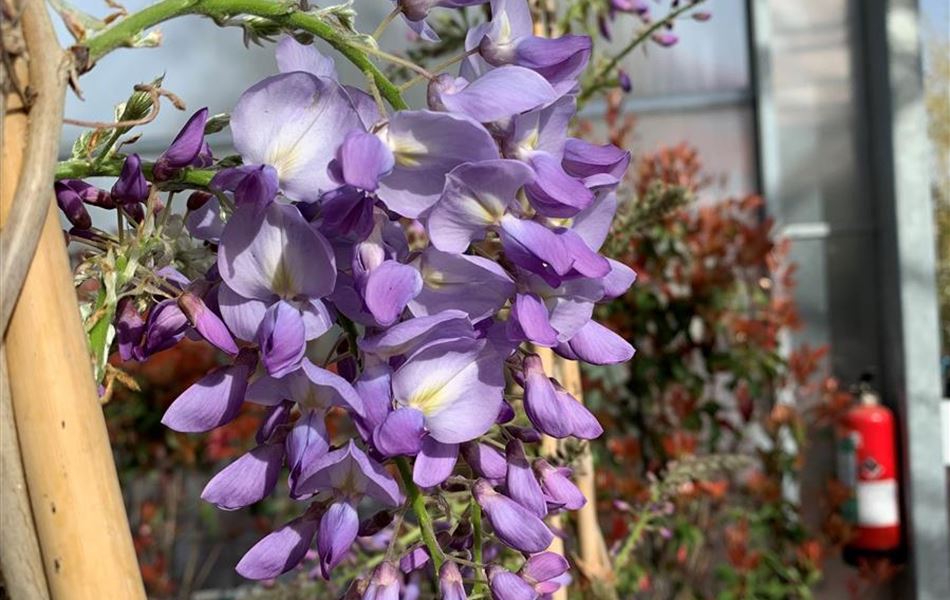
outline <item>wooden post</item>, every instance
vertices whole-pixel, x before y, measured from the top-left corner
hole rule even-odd
[[[13,419],[12,408],[7,376],[5,355],[0,348],[0,508],[0,563],[7,592],[13,600],[49,600],[49,595],[21,460],[17,435]]]
[[[50,191],[28,200],[49,206],[34,256],[4,339],[10,395],[32,510],[50,593],[55,600],[136,600],[145,598],[105,424],[92,375],[89,355],[80,319],[69,264],[55,204],[50,202],[52,182],[49,172]],[[4,102],[0,188],[0,227],[6,227],[16,189],[26,168],[24,160],[40,160],[34,155],[27,156],[29,116],[19,97],[12,93]],[[22,17],[52,36],[45,5],[41,0],[26,0]],[[41,85],[32,85],[32,91],[39,95],[52,93]]]

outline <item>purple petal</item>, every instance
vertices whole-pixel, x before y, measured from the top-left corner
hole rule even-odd
[[[348,134],[339,150],[338,155],[343,182],[356,188],[372,192],[377,190],[380,178],[388,174],[394,168],[394,156],[388,147],[374,134],[360,131],[354,131]]]
[[[586,498],[573,482],[559,469],[555,468],[541,458],[534,462],[534,468],[539,475],[542,489],[549,501],[568,510],[577,510],[586,504]],[[557,575],[543,578],[548,579]],[[537,577],[538,581],[544,580]]]
[[[505,457],[497,450],[487,444],[480,442],[469,442],[461,445],[461,454],[476,476],[492,480],[503,480],[506,476],[508,466]]]
[[[459,443],[471,440],[485,433],[494,423],[502,398],[504,383],[502,359],[487,346],[484,340],[463,339],[428,346],[418,351],[394,373],[392,384],[396,403],[416,409],[424,414],[426,428],[432,437],[443,443]]]
[[[372,440],[372,434],[376,427],[382,424],[391,409],[392,398],[391,385],[391,370],[386,363],[368,366],[353,385],[362,401],[364,412],[362,418],[356,419],[356,424],[360,431],[362,437],[368,442]]]
[[[375,337],[364,338],[358,342],[362,351],[375,355],[381,358],[387,358],[412,352],[423,346],[432,339],[475,338],[475,332],[467,315],[463,312],[455,310],[448,310],[429,316],[409,319],[393,326]]]
[[[560,412],[572,435],[581,439],[595,439],[603,433],[603,429],[594,415],[581,403],[559,385],[555,385],[557,399]]]
[[[320,203],[320,218],[319,227],[322,232],[330,236],[352,236],[358,240],[363,240],[369,235],[373,228],[373,199],[360,190],[345,186],[324,195]]]
[[[218,243],[225,224],[222,218],[220,204],[215,197],[211,196],[197,208],[190,208],[185,218],[185,224],[188,231],[194,238]]]
[[[263,220],[251,206],[237,208],[229,221],[221,237],[217,264],[223,279],[232,290],[247,298],[269,301],[276,295],[288,299],[303,297],[320,299],[333,291],[336,275],[335,260],[329,243],[304,220],[297,209],[291,206],[273,203],[264,211]]]
[[[415,455],[422,450],[422,439],[425,433],[423,412],[412,408],[400,408],[390,413],[383,422],[375,431],[373,437],[374,445],[379,452],[385,456],[408,455]]]
[[[477,121],[485,123],[496,121],[549,104],[557,98],[557,94],[545,78],[532,70],[516,66],[502,66],[487,73],[456,91],[453,86],[439,86],[439,79],[430,83],[429,93],[439,106],[451,112],[466,114]]]
[[[519,576],[504,569],[494,565],[488,568],[489,583],[492,594],[493,600],[537,600],[539,596],[538,592],[527,582]]]
[[[73,226],[79,229],[85,230],[90,228],[92,224],[91,218],[84,205],[83,199],[77,191],[68,184],[75,182],[84,186],[89,185],[77,180],[67,180],[54,182],[54,187],[57,204],[60,209]]]
[[[572,435],[573,429],[563,413],[561,402],[556,393],[555,387],[544,371],[540,358],[533,354],[527,356],[524,361],[524,387],[525,391],[524,406],[525,412],[532,424],[546,434],[559,439]]]
[[[400,600],[400,595],[402,578],[396,568],[389,562],[383,562],[374,571],[367,588],[361,599],[362,600]]]
[[[530,68],[538,72],[554,85],[556,90],[562,93],[572,88],[578,75],[585,69],[590,58],[592,47],[591,37],[586,36],[565,35],[553,39],[534,36],[524,38],[517,43],[515,53],[515,63]]]
[[[153,354],[171,347],[182,339],[188,326],[187,318],[178,306],[175,299],[167,299],[154,306],[149,313],[146,323],[146,328],[141,351],[140,360]]]
[[[459,447],[458,444],[444,444],[428,436],[423,440],[421,450],[415,460],[413,474],[413,481],[422,488],[429,488],[439,485],[451,475],[457,461]]]
[[[421,256],[417,264],[423,283],[422,291],[407,305],[414,316],[423,316],[440,313],[445,310],[456,309],[464,311],[472,321],[478,321],[496,313],[515,292],[515,285],[503,268],[493,261],[477,256],[445,253],[430,247]]]
[[[526,165],[519,161],[500,159],[459,165],[446,176],[444,189],[438,202],[433,208],[427,219],[427,231],[434,246],[440,250],[457,254],[464,252],[472,241],[483,239],[487,228],[500,222],[510,204],[515,201],[517,192],[534,178],[534,172]]]
[[[305,467],[301,474],[297,491],[303,495],[332,490],[340,494],[353,496],[365,494],[386,505],[395,506],[401,504],[404,498],[396,482],[381,464],[370,458],[351,441],[346,446],[330,452],[314,464]]]
[[[178,298],[179,307],[197,331],[210,343],[224,352],[233,356],[237,355],[238,348],[226,326],[219,316],[210,310],[201,298],[187,291]]]
[[[579,359],[592,364],[601,365],[615,364],[625,362],[631,358],[635,352],[634,348],[625,340],[614,332],[594,321],[590,321],[579,330],[567,343],[572,353]]]
[[[430,561],[429,553],[424,545],[418,545],[400,558],[399,566],[401,571],[407,574],[425,567]]]
[[[329,579],[331,570],[343,560],[356,538],[359,528],[359,521],[356,508],[348,502],[336,502],[325,512],[320,521],[317,545],[323,578]]]
[[[393,324],[400,316],[408,303],[419,294],[423,286],[423,282],[418,270],[411,266],[402,264],[393,260],[387,260],[371,271],[367,279],[364,297],[367,307],[381,326],[388,326]]]
[[[261,352],[261,359],[270,376],[281,377],[298,368],[306,350],[305,327],[299,310],[284,301],[279,301],[268,308],[261,323],[257,337]]]
[[[324,77],[336,80],[337,76],[333,59],[322,55],[312,44],[302,45],[289,35],[281,38],[277,45],[275,53],[279,71],[285,73],[299,71],[306,72],[319,77]]]
[[[625,294],[632,284],[636,281],[637,273],[627,265],[609,258],[607,259],[611,269],[609,273],[603,278],[604,296],[606,300],[617,298]]]
[[[289,522],[260,540],[244,555],[236,567],[236,571],[245,578],[256,580],[271,579],[290,570],[302,561],[310,547],[317,530],[317,521],[305,515]]]
[[[216,369],[185,390],[168,408],[162,418],[162,423],[173,430],[183,432],[201,432],[208,431],[232,421],[238,414],[243,402],[250,370],[246,365],[238,364],[233,366]]]
[[[209,185],[212,190],[233,192],[236,206],[251,206],[255,208],[255,213],[259,215],[267,206],[275,200],[278,192],[278,173],[271,165],[245,165],[238,167],[224,169],[215,174]]]
[[[569,565],[566,559],[558,553],[546,551],[530,556],[520,571],[521,576],[532,584],[543,582],[553,579],[562,575],[569,569]]]
[[[135,307],[134,300],[130,297],[124,297],[119,300],[116,312],[117,316],[115,322],[116,336],[120,357],[124,362],[136,357],[136,350],[141,341],[146,329],[145,322]]]
[[[560,237],[543,225],[535,221],[519,219],[506,214],[501,221],[501,236],[506,256],[520,266],[534,272],[541,274],[547,269],[552,269],[557,275],[563,275],[571,271],[572,259]]]
[[[603,145],[597,145],[578,138],[569,138],[565,144],[564,155],[562,165],[569,174],[576,177],[583,178],[600,173],[608,173],[618,180],[622,178],[630,162],[630,152],[621,149],[611,144]]]
[[[230,331],[234,332],[235,336],[244,341],[255,341],[260,324],[263,320],[268,308],[267,303],[260,300],[244,298],[222,283],[218,289],[218,303],[223,319]]]
[[[305,410],[296,421],[285,441],[285,448],[288,466],[290,470],[292,495],[296,492],[295,485],[304,466],[312,464],[326,454],[329,448],[329,438],[324,420],[325,413],[321,410]]]
[[[557,159],[546,152],[537,152],[531,155],[529,162],[536,174],[534,181],[526,186],[526,194],[533,207],[542,215],[560,218],[574,216],[591,205],[594,200],[593,194],[582,182],[566,173]]]
[[[297,301],[296,306],[300,311],[304,325],[305,333],[305,338],[309,341],[319,338],[333,327],[334,321],[327,307],[322,301],[315,299],[311,299],[308,301]]]
[[[145,201],[148,195],[148,184],[141,170],[141,160],[137,154],[130,154],[125,160],[119,176],[111,190],[111,196],[118,204],[129,205]]]
[[[208,482],[201,495],[202,499],[224,510],[236,510],[257,502],[271,493],[277,482],[284,456],[284,447],[280,444],[263,444],[243,455],[219,472]]]
[[[153,174],[157,181],[165,180],[174,176],[177,170],[187,167],[195,161],[204,146],[204,131],[208,116],[208,108],[205,107],[193,114],[164,153],[158,157],[153,168]]]
[[[363,401],[352,385],[344,379],[328,370],[314,365],[309,359],[302,362],[303,370],[312,387],[307,390],[307,403],[323,407],[336,406],[341,406],[358,415],[364,415]]]
[[[531,553],[545,550],[553,540],[554,536],[542,520],[533,513],[513,500],[495,491],[487,481],[479,479],[473,487],[473,492],[477,501],[482,507],[498,538],[507,545],[518,550]]]
[[[282,192],[290,199],[307,202],[317,201],[321,193],[338,187],[327,170],[338,148],[350,131],[361,129],[362,125],[348,95],[335,80],[298,71],[267,78],[244,92],[234,108],[230,122],[234,146],[246,164],[269,164],[277,170]]]
[[[497,145],[489,133],[476,121],[464,116],[430,111],[399,111],[393,115],[385,132],[385,140],[395,157],[395,167],[392,172],[381,180],[378,196],[389,209],[405,217],[416,218],[437,201],[443,189],[446,173],[464,162],[474,162],[499,158]]]
[[[541,487],[525,455],[523,445],[519,440],[514,439],[508,442],[506,449],[507,464],[506,483],[507,492],[510,497],[539,517],[544,518],[547,514],[547,505],[543,495]]]
[[[467,600],[468,597],[466,593],[462,576],[458,568],[454,562],[447,560],[443,564],[439,572],[439,583],[441,596],[442,600]]]
[[[582,238],[575,232],[569,229],[563,229],[558,234],[573,259],[573,269],[585,277],[594,278],[602,278],[609,274],[611,267],[608,260],[590,248]]]
[[[550,324],[548,309],[539,297],[533,294],[518,294],[512,307],[511,318],[517,322],[525,336],[531,342],[541,346],[552,347],[557,345],[557,333]]]

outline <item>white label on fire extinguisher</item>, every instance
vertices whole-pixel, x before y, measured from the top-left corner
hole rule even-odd
[[[897,489],[897,483],[895,479],[878,481],[858,481],[856,488],[857,512],[858,525],[872,527],[881,527],[899,525],[899,515]]]

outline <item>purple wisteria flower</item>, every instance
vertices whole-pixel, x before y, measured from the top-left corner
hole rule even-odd
[[[354,575],[348,565],[368,553],[379,553],[373,571],[359,572],[345,597],[369,600],[412,598],[428,573],[444,599],[462,599],[471,593],[471,578],[481,576],[496,599],[547,598],[569,579],[567,559],[547,550],[556,535],[545,521],[549,515],[579,508],[588,501],[572,480],[571,469],[537,449],[541,437],[594,439],[604,432],[596,417],[546,372],[536,348],[548,348],[564,358],[605,366],[631,359],[634,347],[593,318],[596,304],[621,296],[636,281],[635,271],[600,254],[617,208],[617,190],[631,161],[629,151],[572,137],[568,130],[577,110],[578,78],[590,59],[591,43],[587,36],[536,37],[526,0],[491,0],[489,18],[468,30],[458,72],[439,72],[429,79],[424,108],[386,111],[379,86],[364,90],[341,83],[333,60],[319,53],[304,35],[282,37],[275,52],[279,72],[244,91],[229,116],[231,143],[239,156],[213,161],[205,134],[209,110],[196,111],[154,164],[121,153],[122,171],[109,192],[72,178],[55,183],[57,202],[78,236],[85,235],[142,259],[140,290],[121,289],[113,322],[118,353],[124,360],[142,360],[187,338],[206,341],[220,352],[221,364],[180,394],[161,421],[180,432],[204,432],[235,420],[246,401],[265,408],[254,447],[218,471],[202,491],[202,499],[224,510],[239,510],[274,494],[283,476],[296,516],[251,546],[236,568],[249,579],[272,579],[308,560],[319,560],[312,576]],[[92,228],[88,207],[117,208],[141,223],[147,201],[160,218],[143,221],[141,235],[170,236],[162,244],[114,241]],[[483,0],[398,0],[398,14],[426,37],[429,11],[484,4]],[[159,214],[158,194],[189,188],[186,215]],[[639,11],[637,2],[614,2],[611,11]],[[407,542],[401,536],[417,526],[425,530]],[[479,509],[486,519],[477,534],[473,522]],[[188,183],[199,168],[207,185]]]

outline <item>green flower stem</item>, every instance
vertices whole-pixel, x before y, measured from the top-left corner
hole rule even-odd
[[[201,15],[209,17],[220,23],[226,23],[228,19],[241,15],[249,15],[266,19],[283,28],[308,32],[326,41],[362,72],[369,73],[384,98],[397,110],[408,108],[398,89],[367,56],[364,51],[356,47],[346,34],[323,20],[319,15],[300,11],[294,4],[272,0],[162,0],[154,4],[119,20],[113,25],[73,48],[73,53],[85,64],[80,65],[82,71],[88,70],[100,59],[114,49],[131,46],[143,31],[167,20],[186,15]]]
[[[480,505],[473,499],[471,503],[471,519],[473,531],[473,549],[472,554],[473,562],[480,565],[483,564],[483,556],[484,530],[482,520],[482,513]],[[473,588],[473,594],[488,594],[488,589],[485,583],[485,574],[483,568],[479,567],[476,570],[476,582]]]
[[[94,160],[71,159],[57,163],[54,180],[69,179],[80,179],[99,176],[118,177],[125,159],[112,158],[97,164]],[[176,178],[168,182],[169,187],[196,188],[206,188],[217,171],[206,169],[200,169],[186,168]],[[152,172],[154,163],[142,161],[142,167],[143,173],[150,182],[153,178]]]
[[[424,497],[413,481],[411,468],[405,457],[397,457],[395,461],[405,488],[410,505],[416,516],[423,541],[427,548],[435,568],[436,578],[445,558],[444,554],[435,536],[432,519],[427,510]]]
[[[591,81],[591,85],[582,90],[578,98],[579,103],[588,99],[592,95],[610,84],[609,77],[611,72],[617,67],[621,60],[657,31],[675,20],[684,13],[696,8],[706,0],[691,0],[672,10],[664,17],[652,23],[630,42],[605,65]]]

